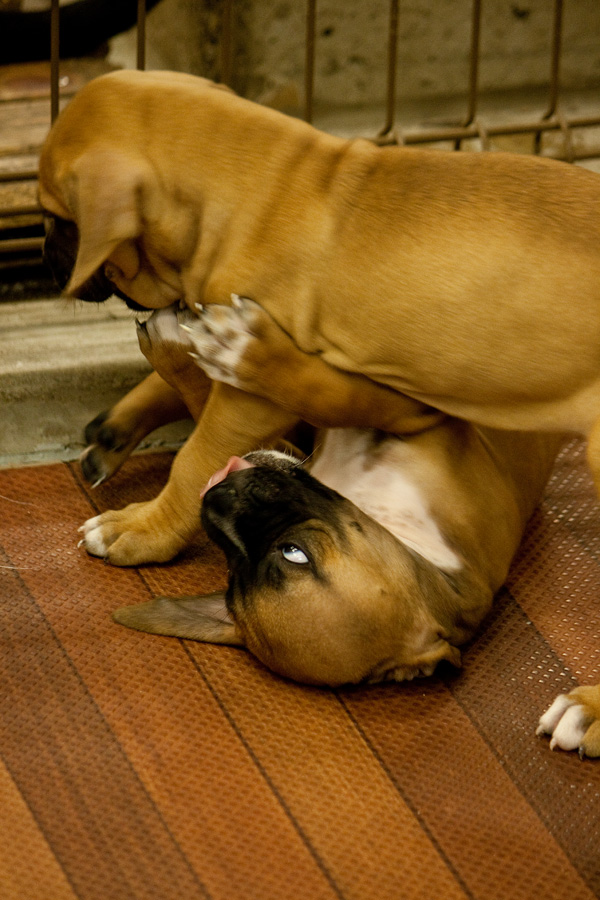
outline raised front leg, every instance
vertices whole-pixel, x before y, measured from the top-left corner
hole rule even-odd
[[[86,447],[79,459],[84,477],[95,487],[112,476],[131,454],[143,438],[162,425],[189,417],[188,409],[177,391],[164,382],[157,373],[153,372],[110,409],[100,414],[88,424],[85,430]]]
[[[264,397],[317,427],[350,427],[373,428],[396,434],[414,433],[433,426],[443,418],[443,414],[387,387],[378,384],[363,376],[342,371],[331,366],[319,356],[304,353],[263,308],[252,300],[234,295],[230,306],[211,304],[201,309],[197,318],[183,325],[193,344],[197,363],[214,380],[226,383],[246,392]]]
[[[176,391],[194,420],[198,421],[204,408],[211,386],[211,382],[207,375],[195,365],[190,353],[194,348],[183,326],[188,326],[196,317],[188,310],[174,306],[155,311],[145,323],[137,323],[138,341],[142,352],[152,367],[171,388]]]

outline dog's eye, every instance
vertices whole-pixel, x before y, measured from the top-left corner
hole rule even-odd
[[[309,560],[306,554],[299,548],[291,543],[280,547],[283,558],[289,562],[301,565],[308,564]]]

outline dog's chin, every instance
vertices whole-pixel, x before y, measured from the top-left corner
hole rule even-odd
[[[132,299],[117,289],[113,286],[111,293],[117,296],[124,301],[128,308],[133,311],[143,313],[147,313],[152,311],[149,307],[145,307]]]
[[[147,313],[152,311],[147,307],[145,307],[138,303],[118,289],[100,272],[99,272],[82,285],[76,294],[76,298],[84,302],[99,303],[103,303],[110,297],[114,295],[120,298],[130,310],[141,313]]]

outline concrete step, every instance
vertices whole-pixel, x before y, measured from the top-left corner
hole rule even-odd
[[[87,304],[60,298],[0,303],[0,463],[2,467],[76,458],[84,447],[83,432],[84,426],[101,411],[109,408],[151,370],[137,344],[134,316],[116,297],[101,305]],[[178,446],[190,429],[186,422],[157,430],[143,446],[157,448]]]

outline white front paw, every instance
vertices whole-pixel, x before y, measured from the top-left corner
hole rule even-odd
[[[91,555],[103,558],[107,556],[108,547],[104,540],[100,522],[101,516],[96,516],[88,520],[77,530],[84,535],[77,546],[84,546],[87,552]]]
[[[536,734],[551,734],[550,749],[557,747],[565,751],[581,750],[587,730],[592,721],[586,708],[568,695],[564,694],[557,697],[548,709],[540,718]]]
[[[235,294],[231,294],[232,306],[213,304],[206,306],[198,306],[198,317],[189,322],[182,323],[181,327],[189,337],[194,349],[190,354],[196,362],[212,380],[224,382],[235,387],[242,386],[238,377],[238,369],[250,342],[255,338],[252,326],[256,304],[247,298],[241,298]]]

